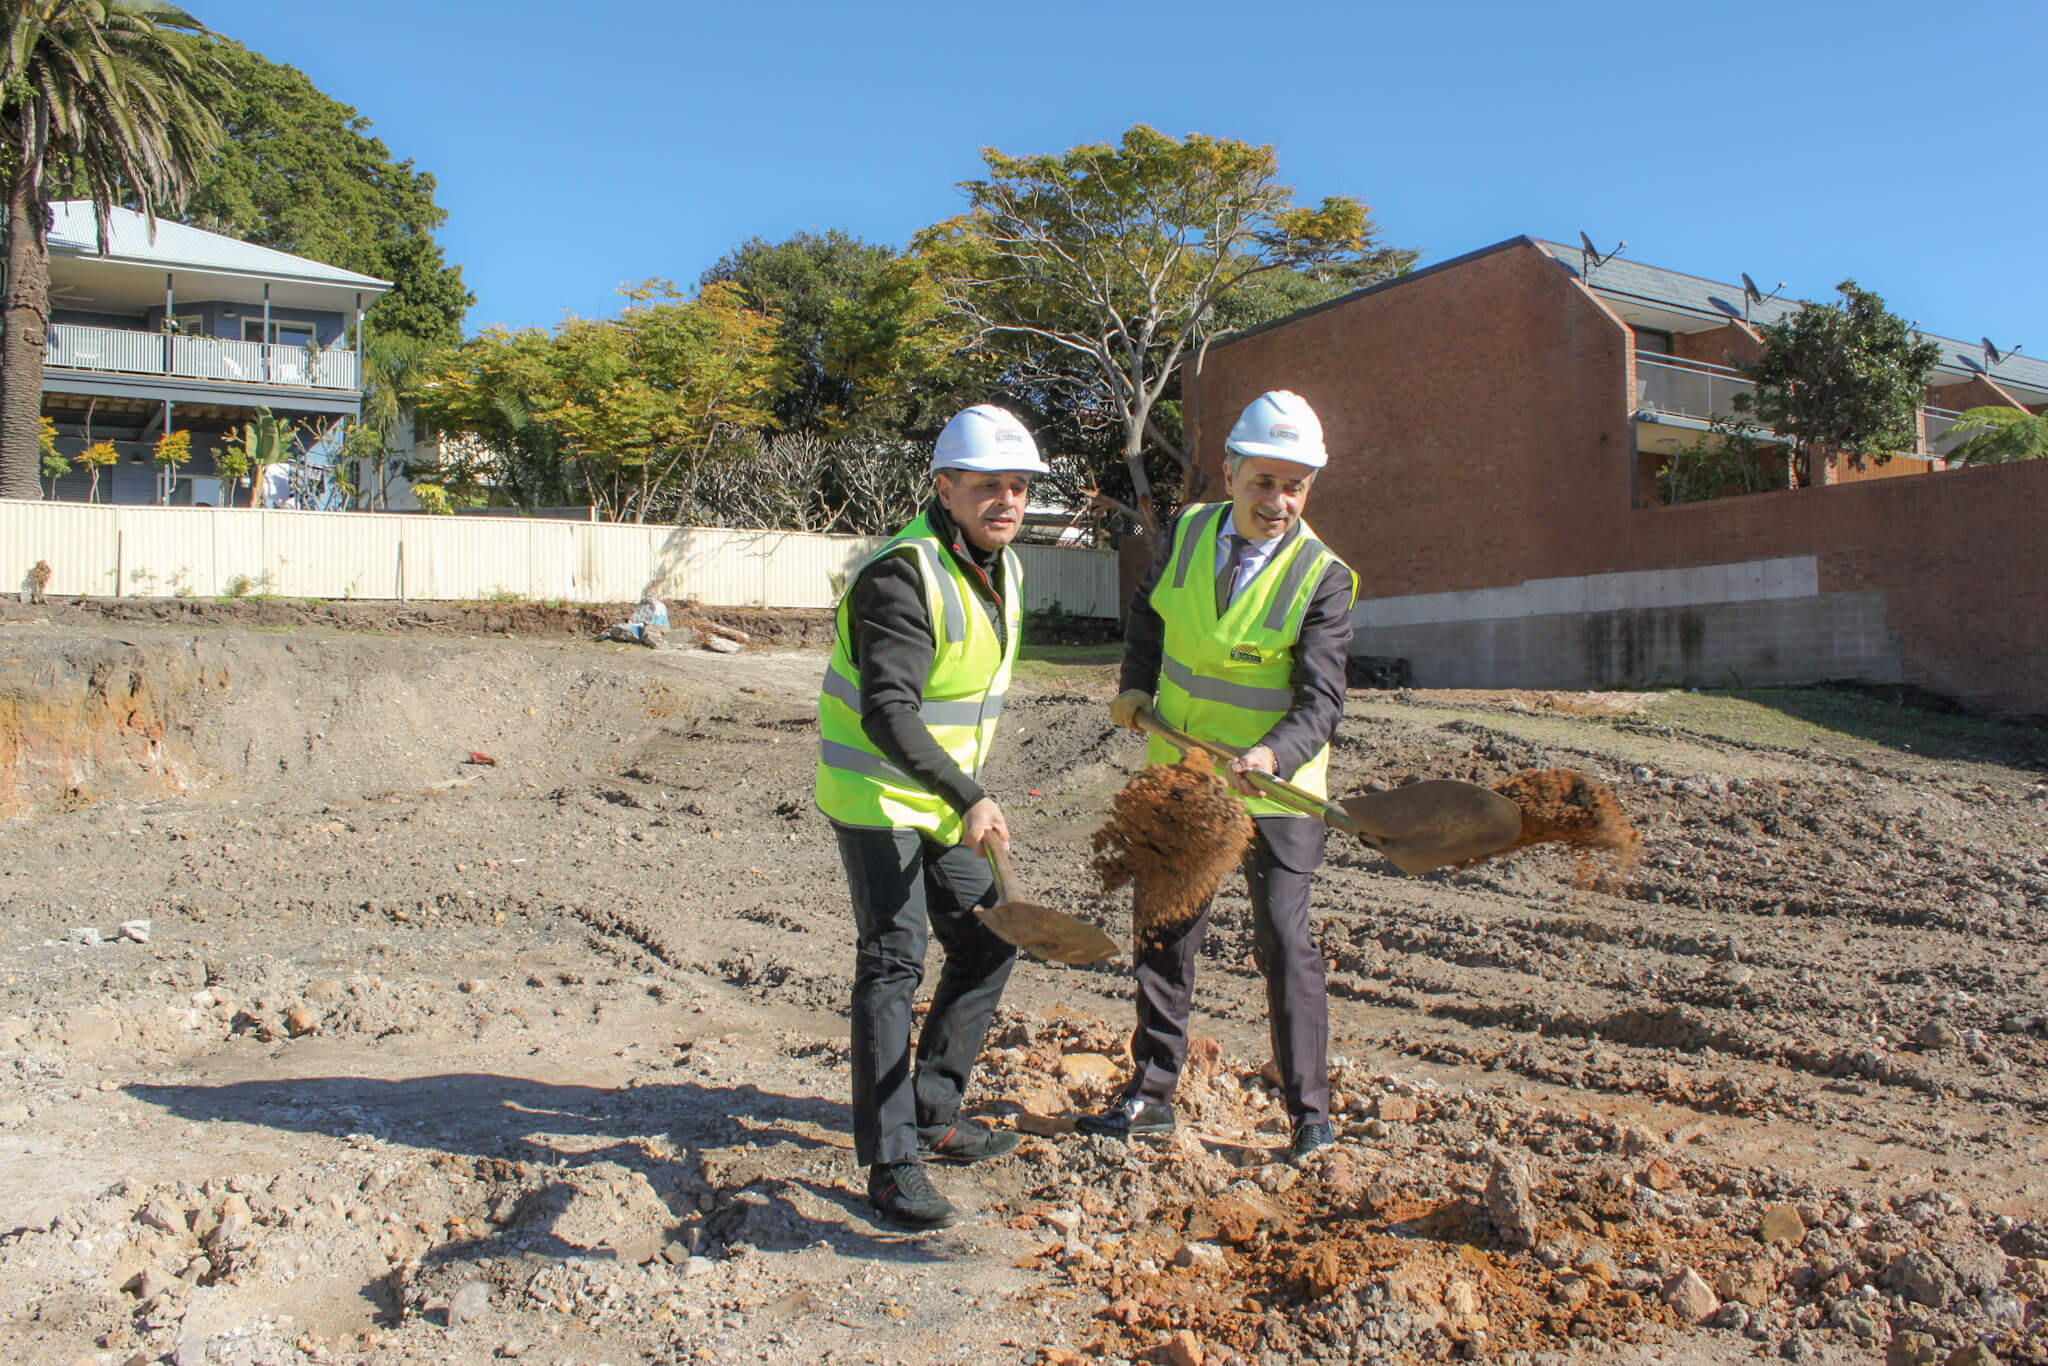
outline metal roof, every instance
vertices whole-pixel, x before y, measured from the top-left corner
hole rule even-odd
[[[1745,318],[1743,287],[1614,257],[1589,268],[1581,247],[1536,239],[1536,245],[1597,294],[1640,301],[1659,308],[1724,322]],[[1983,376],[2033,392],[2048,392],[2048,361],[2026,356],[2009,356],[1987,369],[1982,346],[1917,330],[1915,334],[1940,346],[1939,371],[1960,378]],[[1773,299],[1748,305],[1748,320],[1754,324],[1774,323],[1798,311],[1801,300]]]
[[[108,221],[109,253],[100,255],[98,227],[90,201],[53,201],[53,224],[49,239],[52,251],[75,256],[148,266],[334,285],[381,293],[391,288],[390,282],[158,217],[152,239],[148,220],[138,211],[116,207]]]

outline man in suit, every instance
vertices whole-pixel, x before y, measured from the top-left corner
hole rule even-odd
[[[1271,1043],[1292,1125],[1291,1154],[1295,1161],[1332,1141],[1327,1063],[1328,1025],[1324,961],[1308,918],[1313,873],[1323,859],[1325,826],[1257,794],[1243,773],[1263,771],[1325,796],[1329,745],[1342,712],[1356,583],[1354,572],[1323,545],[1302,517],[1317,473],[1328,461],[1320,422],[1307,401],[1285,390],[1265,393],[1246,408],[1226,441],[1225,502],[1185,507],[1131,601],[1115,722],[1135,728],[1140,707],[1154,705],[1164,721],[1192,735],[1240,750],[1226,777],[1247,802],[1256,832],[1244,866],[1253,910],[1255,958],[1266,981]],[[1119,1099],[1101,1114],[1080,1117],[1081,1131],[1120,1137],[1173,1131],[1172,1098],[1186,1055],[1197,956],[1212,909],[1205,905],[1184,932],[1163,942],[1140,944],[1135,956],[1137,1022],[1133,1039],[1134,1075]],[[1178,752],[1155,736],[1148,747],[1148,762],[1173,762]]]

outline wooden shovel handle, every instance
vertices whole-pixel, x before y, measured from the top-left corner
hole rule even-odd
[[[1015,877],[1007,852],[999,840],[992,837],[984,841],[983,854],[989,865],[996,894],[996,904],[1001,905],[1011,901]]]
[[[1365,838],[1356,822],[1342,808],[1275,776],[1254,770],[1246,770],[1240,775],[1268,797],[1307,815],[1315,816],[1334,828],[1358,838]],[[1226,762],[1242,758],[1242,752],[1233,747],[1199,739],[1164,722],[1153,708],[1146,706],[1137,711],[1136,718],[1141,728],[1164,739],[1184,751],[1199,751]]]

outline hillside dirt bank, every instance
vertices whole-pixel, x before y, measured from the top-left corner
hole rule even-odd
[[[1614,781],[1646,844],[1625,886],[1575,892],[1572,860],[1536,850],[1466,871],[1405,879],[1362,847],[1334,844],[1317,892],[1330,980],[1341,1143],[1303,1173],[1284,1166],[1243,887],[1228,880],[1205,956],[1181,1139],[1130,1148],[1061,1131],[1116,1087],[1130,994],[1119,969],[1019,964],[978,1083],[977,1108],[1031,1133],[1017,1157],[938,1177],[974,1218],[937,1236],[903,1236],[869,1221],[848,1139],[845,1005],[852,963],[843,881],[826,827],[809,804],[820,649],[659,650],[452,626],[92,615],[8,608],[0,632],[0,1276],[0,1359],[288,1362],[1182,1361],[2048,1361],[2048,736],[1823,693],[1575,705],[1538,695],[1353,693],[1332,769],[1343,787],[1572,765]],[[1127,909],[1090,894],[1087,841],[1143,747],[1106,723],[1107,671],[1035,665],[1014,693],[991,774],[1030,894],[1128,933]]]

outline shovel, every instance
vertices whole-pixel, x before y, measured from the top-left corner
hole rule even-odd
[[[1118,955],[1120,946],[1100,928],[1078,917],[1013,897],[1014,875],[1007,852],[998,841],[990,838],[983,846],[990,868],[998,902],[992,907],[977,909],[977,915],[988,928],[1007,943],[1025,949],[1041,959],[1083,967]]]
[[[1417,874],[1502,852],[1515,844],[1522,830],[1522,812],[1515,802],[1484,787],[1453,780],[1428,780],[1380,793],[1369,793],[1330,802],[1274,776],[1248,770],[1241,775],[1267,797],[1355,837],[1383,854],[1404,873]],[[1140,727],[1183,750],[1199,750],[1226,762],[1242,757],[1238,749],[1198,739],[1167,724],[1148,706],[1136,714]]]

